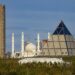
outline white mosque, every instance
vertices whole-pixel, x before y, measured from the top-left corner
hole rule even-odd
[[[36,45],[30,42],[26,42],[26,46],[24,43],[24,32],[22,32],[21,43],[21,52],[16,52],[14,46],[14,33],[12,33],[12,50],[11,57],[14,58],[19,58],[28,57],[32,57],[36,56],[40,54],[40,43],[38,42],[40,42],[39,38],[39,34],[38,32],[37,39],[37,48]]]

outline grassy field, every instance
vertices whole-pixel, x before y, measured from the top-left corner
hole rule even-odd
[[[41,62],[37,63],[33,62],[34,63],[20,64],[18,63],[18,59],[0,59],[0,75],[75,75],[74,73],[75,69],[75,57],[63,57],[63,60],[69,62],[71,62],[71,64],[59,64],[61,63],[58,64],[54,63],[56,64],[48,63],[44,62],[46,63],[39,63]]]

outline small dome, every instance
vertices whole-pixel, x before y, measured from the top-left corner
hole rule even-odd
[[[25,50],[26,51],[35,52],[36,50],[36,46],[32,43],[30,43],[26,45]]]

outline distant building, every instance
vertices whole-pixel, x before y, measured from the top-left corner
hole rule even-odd
[[[4,5],[0,5],[0,58],[3,58],[5,54],[5,6]]]
[[[62,20],[61,22],[54,32],[53,34],[49,35],[49,39],[47,40],[43,40],[42,43],[42,50],[41,55],[44,56],[71,56],[75,55],[75,40],[73,36],[72,35],[63,22]]]
[[[75,56],[75,40],[73,36],[70,32],[62,20],[56,29],[53,33],[54,34],[49,34],[48,32],[48,39],[44,40],[46,39],[42,40],[40,40],[40,36],[38,32],[37,36],[37,40],[36,45],[30,42],[25,42],[24,44],[24,34],[22,31],[22,37],[21,42],[22,40],[21,47],[21,52],[15,52],[14,43],[14,36],[12,36],[12,51],[13,57],[11,58],[15,57],[13,58],[18,58],[29,57],[27,58],[31,57],[30,58],[32,57],[35,58],[36,57],[40,58],[41,57],[40,61],[43,57],[48,57],[52,56],[50,57],[64,56]],[[34,61],[32,59],[30,60],[32,61]],[[27,59],[29,60],[31,59]],[[27,61],[26,59],[25,61]]]

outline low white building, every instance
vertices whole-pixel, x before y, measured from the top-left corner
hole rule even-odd
[[[19,63],[23,64],[24,63],[30,63],[34,62],[39,63],[39,62],[44,63],[45,62],[50,63],[50,61],[53,65],[55,63],[59,63],[63,64],[65,62],[61,59],[63,58],[54,58],[42,57],[33,57],[31,58],[26,58],[19,60]]]

